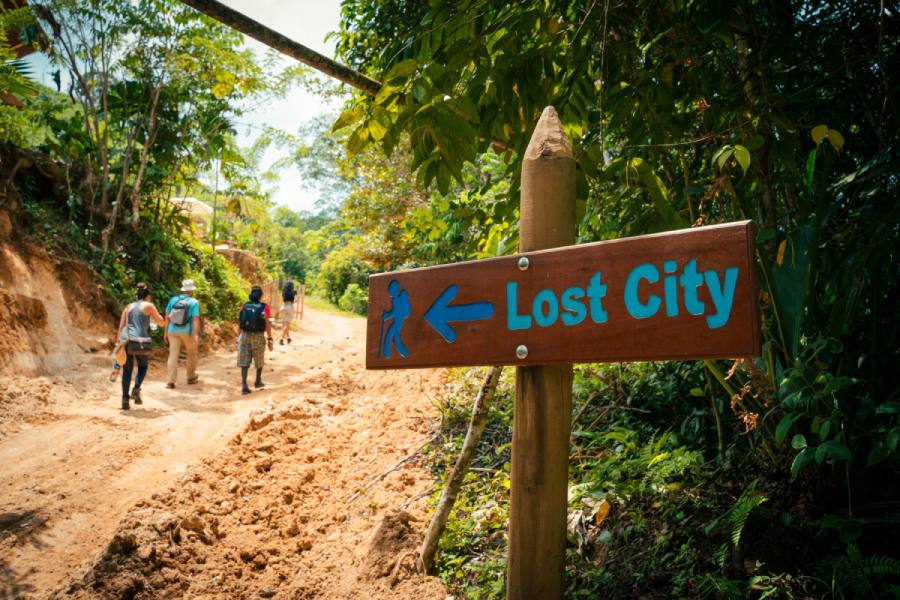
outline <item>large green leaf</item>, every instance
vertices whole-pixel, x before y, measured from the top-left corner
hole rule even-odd
[[[339,117],[332,127],[333,132],[337,131],[343,128],[356,123],[364,116],[364,112],[360,107],[356,107],[344,111]]]
[[[642,158],[632,158],[628,166],[637,173],[639,179],[650,196],[653,205],[665,228],[674,229],[685,227],[687,223],[671,204],[667,188],[661,178],[655,174],[648,164]]]
[[[817,230],[808,225],[799,229],[782,242],[775,265],[772,270],[772,294],[780,325],[782,338],[786,350],[793,358],[798,355],[800,337],[809,291],[813,254],[817,238]]]
[[[750,154],[748,150],[745,146],[739,145],[734,145],[734,156],[745,175],[750,165],[751,159]]]
[[[786,414],[779,422],[776,428],[776,443],[780,444],[784,441],[792,425],[802,415],[796,414]]]

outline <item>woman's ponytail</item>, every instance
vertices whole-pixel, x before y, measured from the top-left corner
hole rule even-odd
[[[136,300],[142,300],[150,295],[150,290],[147,285],[143,282],[139,282],[136,287]]]

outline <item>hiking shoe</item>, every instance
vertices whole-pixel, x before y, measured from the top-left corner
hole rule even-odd
[[[136,388],[132,390],[131,394],[131,398],[134,402],[137,405],[141,405],[143,404],[139,388]]]
[[[110,374],[108,378],[110,382],[115,382],[118,377],[119,373],[119,369],[113,369]]]
[[[242,386],[242,394],[246,395],[251,393],[251,391],[249,387],[246,384]]]
[[[261,380],[257,380],[254,384],[254,386],[256,389],[260,389],[264,387],[265,385]]]
[[[121,409],[124,410],[130,410],[129,399],[128,397],[123,397],[122,400],[121,405]]]
[[[291,344],[292,340],[291,338],[288,338],[287,342],[289,343],[287,344]]]
[[[194,376],[196,377],[190,378],[187,380],[187,384],[191,385],[195,384],[199,382],[199,376]]]
[[[176,387],[174,383],[166,383],[166,388],[169,389],[175,389],[175,387]]]
[[[279,345],[284,345],[284,338],[281,338],[279,341]]]

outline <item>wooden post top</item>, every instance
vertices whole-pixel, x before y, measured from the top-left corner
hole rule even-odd
[[[547,106],[542,112],[528,145],[524,155],[524,160],[533,160],[543,158],[574,158],[571,143],[563,128],[557,112],[553,106]]]

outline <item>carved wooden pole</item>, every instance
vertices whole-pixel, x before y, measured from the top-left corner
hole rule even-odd
[[[571,412],[572,365],[541,365],[517,368],[512,450],[507,596],[509,600],[540,599],[562,599],[564,592],[568,458]],[[548,105],[542,113],[523,158],[520,207],[520,251],[525,252],[574,244],[575,233],[575,165],[571,146],[554,108]]]

